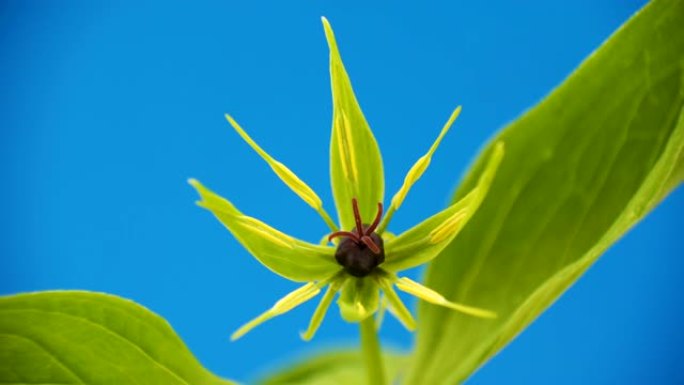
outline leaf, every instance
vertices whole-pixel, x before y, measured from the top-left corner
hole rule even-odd
[[[545,100],[508,127],[493,140],[506,142],[506,156],[487,197],[464,231],[428,267],[426,285],[456,302],[473,303],[499,313],[496,320],[486,322],[426,304],[420,304],[416,351],[406,384],[452,384],[461,382],[518,334],[561,294],[611,245],[682,181],[684,137],[684,77],[684,1],[653,1],[635,16],[579,67],[577,71]],[[491,144],[479,158],[456,194],[456,201],[473,187],[492,148]]]
[[[283,370],[273,373],[256,383],[262,385],[328,385],[351,384],[366,384],[367,378],[364,363],[360,352],[353,350],[337,351],[322,353],[296,363],[285,366]],[[385,354],[385,368],[389,378],[396,378],[401,375],[406,360],[405,356],[394,353]]]
[[[322,18],[326,37],[330,51],[330,68],[333,103],[333,118],[330,153],[331,159],[331,183],[342,230],[351,230],[355,225],[351,202],[352,198],[357,198],[363,223],[371,223],[376,213],[377,204],[383,202],[384,192],[384,180],[382,160],[377,143],[357,101],[348,76],[339,53],[334,34],[328,20]]]
[[[99,385],[156,384],[175,385],[228,385],[234,383],[217,377],[202,367],[164,319],[135,303],[112,295],[75,291],[56,291],[0,297],[0,384],[78,384]]]
[[[386,259],[381,266],[384,271],[395,272],[411,268],[428,262],[434,258],[440,253],[467,223],[478,208],[488,192],[504,154],[504,148],[503,143],[497,143],[494,150],[489,158],[486,169],[479,178],[477,185],[464,197],[457,202],[398,236],[387,241],[385,245]]]
[[[311,244],[294,238],[279,231],[256,219],[243,214],[228,201],[206,188],[198,181],[192,179],[188,182],[196,189],[202,199],[198,204],[213,213],[216,217],[251,254],[265,266],[273,272],[293,281],[302,282],[325,279],[333,275],[341,269],[334,259],[334,249],[331,247]]]

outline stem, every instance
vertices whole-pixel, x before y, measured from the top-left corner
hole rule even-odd
[[[374,318],[371,316],[360,322],[360,327],[362,351],[362,358],[366,366],[368,382],[369,385],[387,385],[384,366],[381,354],[380,346],[377,334]]]

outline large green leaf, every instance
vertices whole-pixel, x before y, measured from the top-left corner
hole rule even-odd
[[[116,385],[138,384],[228,385],[233,383],[216,377],[201,366],[165,320],[134,302],[105,294],[71,291],[56,291],[0,297],[0,384],[65,384]]]
[[[683,180],[684,119],[682,113],[684,98],[684,2],[663,0],[650,3],[584,62],[576,72],[544,101],[505,129],[492,143],[502,141],[506,144],[506,154],[487,197],[467,226],[429,267],[425,284],[456,302],[474,303],[497,312],[500,317],[493,321],[484,321],[424,303],[420,305],[416,352],[407,380],[409,384],[453,384],[462,381],[512,339],[558,297],[612,244]],[[473,188],[492,148],[491,143],[475,164],[455,196],[454,202]]]
[[[364,363],[360,352],[352,350],[346,351],[336,351],[318,354],[293,365],[289,365],[284,369],[271,374],[257,383],[261,385],[328,385],[351,384],[365,384],[367,380]],[[405,367],[406,357],[401,355],[393,354],[386,354],[384,364],[389,378],[396,378],[401,375]]]

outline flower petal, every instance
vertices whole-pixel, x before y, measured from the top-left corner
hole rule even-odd
[[[340,278],[334,279],[328,287],[328,289],[319,303],[310,321],[307,331],[301,334],[301,338],[306,341],[311,340],[315,334],[323,320],[335,296],[345,281],[346,275],[342,275]]]
[[[321,200],[311,187],[304,182],[286,166],[272,157],[257,144],[235,120],[230,115],[226,114],[225,117],[231,125],[242,138],[271,168],[280,179],[294,192],[311,207],[318,212],[332,231],[338,231],[337,226],[323,207]]]
[[[377,204],[383,201],[384,193],[384,181],[382,160],[377,143],[357,101],[348,76],[341,59],[333,32],[327,20],[322,18],[330,53],[330,67],[333,102],[333,120],[331,140],[331,184],[342,229],[352,229],[355,225],[351,202],[352,198],[357,198],[363,223],[371,223],[376,213]]]
[[[430,164],[433,155],[443,138],[449,130],[461,111],[461,106],[458,106],[453,112],[447,122],[443,127],[440,133],[426,154],[419,158],[406,175],[402,186],[393,197],[389,208],[381,224],[378,229],[378,233],[382,233],[386,228],[393,214],[402,204],[409,190],[423,174]]]
[[[428,262],[437,256],[451,241],[465,225],[475,212],[486,195],[504,154],[503,143],[498,143],[495,147],[485,169],[480,178],[476,187],[467,194],[464,198],[393,239],[389,240],[385,243],[386,260],[381,266],[385,271],[394,272],[410,268]]]
[[[379,290],[375,281],[372,277],[368,276],[363,278],[349,277],[343,285],[341,294],[338,299],[338,303],[342,318],[349,322],[360,322],[373,314],[377,311],[379,302]]]
[[[270,309],[243,325],[231,335],[231,340],[234,341],[238,339],[258,325],[274,317],[285,313],[314,297],[320,292],[320,288],[313,282],[309,282],[284,297],[275,303]]]
[[[380,330],[384,321],[386,310],[388,310],[389,306],[388,300],[387,300],[386,296],[381,294],[380,299],[379,307],[377,312],[375,316],[375,324],[376,330]]]
[[[244,215],[228,201],[209,190],[193,178],[188,182],[194,187],[202,198],[198,205],[212,212],[216,217],[251,254],[270,270],[288,279],[301,282],[319,280],[330,276],[341,269],[334,259],[334,249],[330,247],[311,244],[291,237],[254,218]]]
[[[412,315],[403,302],[397,294],[392,286],[392,281],[383,277],[379,277],[377,278],[385,298],[386,298],[389,303],[389,310],[408,330],[413,331],[416,327],[416,323]]]
[[[488,318],[492,319],[497,317],[496,313],[488,310],[477,308],[456,303],[449,301],[440,294],[435,291],[424,286],[408,278],[403,277],[398,279],[395,283],[398,289],[413,295],[430,303],[450,308],[459,312],[473,316],[483,318]]]

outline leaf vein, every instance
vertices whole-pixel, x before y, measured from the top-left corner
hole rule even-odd
[[[2,309],[0,312],[27,311],[32,311],[49,314],[58,314],[70,318],[74,318],[82,321],[94,327],[102,330],[114,336],[128,344],[140,352],[156,365],[176,378],[185,385],[192,385],[187,380],[170,368],[160,362],[147,351],[128,338],[105,326],[83,316],[57,311],[49,311],[41,309],[31,308],[22,308],[18,309]]]

